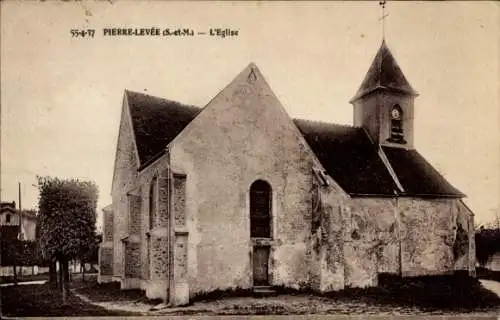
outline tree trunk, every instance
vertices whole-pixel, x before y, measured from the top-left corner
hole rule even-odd
[[[85,264],[84,259],[81,259],[80,264],[81,262],[82,278],[83,283],[85,280]]]
[[[56,261],[51,261],[49,267],[49,283],[51,283],[53,287],[57,288],[58,286],[57,276]]]
[[[70,271],[74,268],[70,268],[71,265],[72,267],[73,263],[72,261],[68,261],[68,282],[72,281],[72,271]]]
[[[58,261],[59,262],[58,279],[58,288],[61,292],[63,289],[63,273],[62,262],[60,258]]]
[[[13,269],[13,280],[15,285],[17,285],[18,281],[17,276],[16,264],[14,262]]]
[[[67,304],[69,295],[69,264],[68,260],[64,259],[62,263],[63,277],[63,287],[62,285],[63,293],[63,304]]]

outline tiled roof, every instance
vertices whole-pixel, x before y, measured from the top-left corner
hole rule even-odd
[[[14,202],[1,202],[0,205],[0,210],[1,212],[6,211],[12,211],[12,212],[16,211],[16,203]]]
[[[0,205],[0,213],[2,214],[7,212],[10,214],[16,215],[20,212],[19,211],[16,207],[16,206],[15,202],[2,202]],[[36,220],[37,218],[37,214],[36,210],[30,209],[25,209],[21,211],[22,213],[22,218],[27,218],[32,220]]]
[[[166,147],[186,126],[197,115],[201,109],[196,107],[183,105],[177,102],[127,90],[126,94],[134,131],[141,167],[158,154],[163,151]]]
[[[351,101],[353,101],[365,95],[378,89],[388,89],[413,95],[417,94],[406,79],[402,71],[389,49],[383,41],[361,85],[356,94]]]
[[[393,196],[397,187],[388,170],[382,161],[374,144],[371,142],[364,129],[349,126],[345,126],[307,120],[295,119],[294,122],[303,135],[305,139],[327,172],[340,186],[346,192],[353,195],[370,195]]]
[[[387,147],[382,147],[397,177],[405,191],[404,195],[413,196],[419,196],[462,197],[465,195],[451,185],[426,159],[415,150],[408,150],[399,148]]]
[[[294,122],[310,147],[327,172],[340,186],[344,191],[353,196],[392,196],[396,194],[409,196],[462,197],[462,193],[449,184],[417,151],[397,148],[382,147],[397,177],[406,193],[399,192],[397,185],[378,153],[377,147],[371,140],[367,132],[361,128],[307,120],[295,119]],[[197,116],[201,109],[193,106],[186,106],[177,102],[130,91],[126,91],[141,167],[147,166],[149,162],[162,152],[171,141]]]

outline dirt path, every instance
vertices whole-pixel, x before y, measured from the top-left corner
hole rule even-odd
[[[474,312],[459,312],[439,310],[432,311],[410,306],[398,306],[375,303],[369,300],[357,299],[336,299],[306,294],[291,295],[285,294],[263,298],[253,297],[228,297],[220,300],[204,301],[199,301],[184,307],[168,307],[158,304],[159,310],[153,310],[153,305],[137,299],[136,297],[112,300],[93,301],[83,293],[78,293],[74,290],[72,291],[76,296],[87,303],[93,304],[111,311],[124,311],[138,313],[144,315],[230,315],[283,314],[330,314],[345,315],[354,314],[358,315],[368,314],[388,316],[409,315],[448,315],[472,317],[490,316],[496,314],[494,310]],[[481,285],[488,290],[493,292],[500,297],[500,282],[480,279]]]
[[[112,301],[99,302],[93,301],[88,298],[84,295],[77,293],[76,290],[72,289],[72,293],[77,297],[84,301],[84,302],[99,306],[112,311],[124,311],[138,313],[147,314],[150,310],[152,306],[144,303],[132,301],[116,301],[110,302]]]
[[[480,281],[483,286],[487,289],[493,292],[499,296],[500,298],[500,282],[489,280],[481,279]]]
[[[76,296],[84,301],[104,308],[111,311],[127,311],[151,316],[156,315],[169,315],[173,316],[188,315],[247,315],[270,314],[335,314],[339,315],[366,314],[389,316],[408,315],[464,315],[468,317],[477,317],[491,314],[482,312],[462,313],[436,311],[432,312],[427,312],[415,307],[393,307],[364,303],[360,301],[347,301],[333,300],[312,295],[281,295],[273,297],[260,298],[250,297],[237,297],[211,301],[201,301],[185,307],[165,307],[158,310],[152,310],[152,305],[134,301],[111,301],[95,302],[83,295],[72,291]]]
[[[36,281],[30,281],[18,282],[17,285],[30,285],[39,284],[43,284],[47,282],[47,280],[38,280]],[[0,287],[4,287],[13,286],[16,284],[14,283],[3,283],[5,284],[0,284]]]

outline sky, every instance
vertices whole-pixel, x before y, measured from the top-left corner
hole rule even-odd
[[[123,92],[128,89],[202,107],[251,62],[255,62],[290,116],[352,125],[352,107],[349,103],[362,81],[382,41],[381,9],[377,2],[192,2],[188,3],[132,1],[31,2],[2,1],[0,5],[1,101],[1,201],[17,201],[20,181],[23,208],[37,208],[36,175],[93,180],[100,187],[99,209],[111,203],[110,191]],[[455,186],[467,195],[465,201],[474,212],[476,223],[486,223],[494,220],[500,208],[500,4],[493,2],[390,2],[386,4],[385,33],[386,42],[413,88],[421,94],[415,101],[415,145],[418,151]],[[238,36],[224,38],[202,35],[187,37],[103,36],[103,28],[190,28],[197,32],[209,32],[209,28],[238,29]],[[71,29],[95,29],[94,38],[71,37]]]

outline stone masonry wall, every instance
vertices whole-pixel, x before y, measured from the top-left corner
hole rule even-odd
[[[170,224],[170,213],[169,215],[170,207],[170,178],[168,175],[168,171],[164,170],[158,181],[158,213],[157,226],[162,227],[168,227]]]
[[[117,278],[123,278],[125,275],[125,246],[122,239],[129,232],[128,228],[129,224],[129,207],[128,200],[126,193],[131,191],[137,188],[137,175],[138,161],[133,138],[133,133],[125,97],[122,109],[115,161],[114,172],[111,196],[112,196],[112,207],[114,219],[113,228],[113,275]]]
[[[452,248],[455,236],[453,228],[456,222],[456,212],[454,209],[455,200],[438,200],[408,199],[404,198],[397,201],[399,205],[398,209],[401,219],[401,234],[402,270],[403,276],[414,276],[440,274],[453,271],[453,253]]]
[[[140,272],[142,283],[142,288],[146,290],[146,295],[150,298],[155,298],[168,299],[169,255],[168,229],[169,223],[169,194],[168,169],[167,156],[164,155],[140,172],[139,179],[139,183],[142,187],[142,201],[141,218],[140,247],[141,267]],[[150,203],[150,192],[152,183],[156,183],[157,197],[156,212],[151,212]],[[150,226],[150,214],[153,214],[153,225]]]
[[[328,186],[321,185],[319,181],[315,181],[313,188],[312,219],[311,226],[311,232],[312,262],[310,268],[310,282],[313,290],[322,292],[340,290],[344,288],[344,251],[343,228],[343,204],[347,198],[346,196],[330,177],[327,177]]]
[[[152,270],[151,279],[164,279],[168,274],[168,267],[169,263],[168,256],[168,241],[167,237],[153,237],[152,240],[151,256],[153,264],[151,265]]]
[[[136,242],[127,242],[125,246],[126,250],[125,251],[125,278],[140,278],[140,270],[141,266],[140,253],[140,243]]]
[[[176,228],[184,228],[186,225],[185,207],[186,203],[185,185],[186,185],[186,175],[174,175],[174,192],[173,201],[174,219]]]
[[[186,175],[173,174],[173,192],[172,199],[174,224],[175,244],[173,256],[174,260],[173,267],[174,265],[174,299],[171,301],[176,305],[183,305],[189,303],[189,281],[188,266],[189,238],[189,233],[186,227]]]
[[[100,255],[99,260],[99,271],[100,275],[104,275],[111,276],[113,275],[113,248],[100,247],[99,252]]]
[[[476,259],[475,233],[474,220],[474,214],[467,208],[465,206],[461,200],[461,206],[463,209],[463,211],[467,212],[469,216],[469,224],[468,222],[469,228],[469,236],[468,267],[469,275],[474,276],[476,276],[476,271],[475,267]]]
[[[462,201],[455,201],[456,210],[457,212],[456,219],[454,243],[452,248],[453,252],[455,270],[468,271],[469,275],[475,276],[475,263],[476,259],[475,254],[475,237],[474,218],[473,214],[468,207],[466,207]]]
[[[138,194],[127,193],[128,201],[128,212],[129,216],[128,225],[128,235],[125,241],[125,278],[139,279],[141,274],[141,260],[140,243],[141,221],[141,206],[142,202],[140,188],[136,188],[134,192]],[[137,281],[135,281],[133,285],[137,285]]]
[[[394,200],[390,199],[358,198],[352,198],[347,204],[344,219],[344,239],[345,283],[345,287],[357,287],[376,286],[378,283],[378,273],[399,273],[399,249],[397,233],[398,227],[395,217],[395,213]]]
[[[129,213],[130,217],[129,220],[128,231],[130,235],[139,235],[141,232],[141,206],[142,204],[141,193],[139,189],[138,195],[129,194]]]
[[[350,287],[364,287],[377,285],[377,276],[381,273],[401,274],[407,276],[439,275],[451,273],[455,270],[466,270],[473,275],[474,269],[475,254],[471,244],[474,240],[473,219],[471,212],[461,205],[461,201],[455,199],[379,198],[352,198],[346,202],[346,211],[344,217],[344,240],[345,286]]]
[[[112,276],[113,274],[113,211],[109,206],[103,209],[103,240],[100,245],[99,252],[99,276]]]
[[[104,234],[103,241],[105,242],[109,241],[113,241],[113,213],[111,210],[107,211],[103,210],[104,218],[104,229],[103,236]]]

